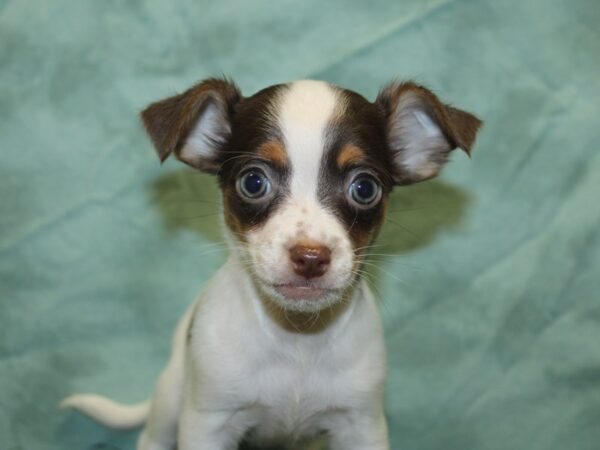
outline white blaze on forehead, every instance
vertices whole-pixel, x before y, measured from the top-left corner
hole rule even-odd
[[[292,197],[316,196],[320,166],[325,144],[325,132],[329,123],[341,106],[341,99],[336,90],[326,83],[321,81],[304,80],[294,82],[283,93],[278,105],[277,115],[280,127],[283,134],[287,154],[291,164],[292,176],[290,183]]]

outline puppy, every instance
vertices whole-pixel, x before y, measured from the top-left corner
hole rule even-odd
[[[229,79],[208,79],[179,95],[151,104],[140,116],[162,162],[172,154],[193,168],[216,176],[222,192],[225,233],[230,244],[230,257],[177,325],[170,359],[158,382],[151,401],[128,407],[94,395],[74,395],[63,401],[62,406],[76,408],[109,427],[130,428],[145,425],[138,442],[138,450],[232,450],[242,443],[267,448],[296,448],[323,434],[333,450],[389,450],[382,398],[386,364],[382,327],[375,299],[360,275],[364,259],[384,220],[388,195],[394,186],[413,184],[436,176],[455,147],[470,153],[481,121],[473,115],[442,103],[430,90],[411,82],[389,84],[372,103],[354,92],[319,81],[301,81],[272,86],[246,98]]]

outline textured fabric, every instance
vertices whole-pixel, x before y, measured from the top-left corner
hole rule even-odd
[[[372,273],[386,327],[390,369],[386,393],[387,412],[393,449],[528,450],[600,449],[600,125],[600,6],[596,0],[560,0],[258,1],[66,1],[0,0],[0,417],[0,448],[10,450],[133,449],[136,433],[109,431],[78,415],[56,412],[57,401],[70,392],[93,391],[126,401],[145,399],[167,357],[171,333],[178,317],[225,258],[219,224],[218,192],[213,179],[170,161],[161,168],[137,119],[137,112],[150,101],[181,91],[201,78],[224,73],[234,78],[247,95],[271,83],[303,78],[324,79],[358,91],[372,99],[381,85],[395,77],[412,78],[435,89],[442,99],[480,115],[486,122],[470,159],[458,151],[439,180],[396,190],[376,253],[381,269]]]

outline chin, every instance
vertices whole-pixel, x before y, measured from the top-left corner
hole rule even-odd
[[[308,284],[303,285],[281,284],[258,281],[259,288],[267,299],[286,311],[300,313],[316,313],[329,308],[342,301],[346,296],[348,289],[334,288],[325,288]]]

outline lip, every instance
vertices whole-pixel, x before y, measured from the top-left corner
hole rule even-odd
[[[281,295],[287,298],[298,300],[317,300],[323,297],[329,293],[331,289],[320,288],[315,286],[298,285],[288,284],[281,285],[273,285],[273,288]]]

